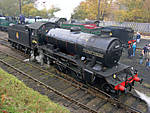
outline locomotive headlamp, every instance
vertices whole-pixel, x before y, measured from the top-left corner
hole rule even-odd
[[[85,59],[86,58],[82,56],[81,59],[81,61],[84,61]]]
[[[131,66],[131,70],[134,70],[133,66],[132,68]]]
[[[113,74],[113,78],[115,79],[116,78],[116,74]]]
[[[112,35],[111,31],[109,35],[112,36]]]
[[[38,42],[35,40],[31,40],[33,41],[31,42],[36,44]]]

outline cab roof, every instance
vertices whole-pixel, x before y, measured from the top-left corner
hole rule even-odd
[[[31,24],[25,25],[30,29],[39,29],[41,27],[45,24],[47,23],[45,22],[36,22]]]

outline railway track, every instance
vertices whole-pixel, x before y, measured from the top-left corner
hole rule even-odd
[[[20,61],[21,60],[14,59],[14,58],[7,55],[4,55],[4,53],[1,54],[0,53],[0,58],[1,66],[3,69],[8,71],[13,74],[15,73],[19,73],[24,76],[27,77],[28,81],[32,81],[36,82],[40,85],[44,87],[53,92],[52,95],[55,96],[59,95],[60,96],[68,101],[72,102],[71,103],[71,104],[78,105],[79,107],[84,109],[89,112],[96,113],[97,113],[97,111],[85,105],[76,99],[68,95],[73,94],[79,89],[73,87],[71,83],[66,83],[66,81],[62,79],[59,79],[53,75],[51,74],[50,76],[49,74],[39,70],[33,67],[30,67],[32,66],[25,63]],[[24,81],[25,81],[25,79],[21,79]],[[13,72],[12,70],[13,68]],[[57,98],[56,96],[55,98]],[[54,94],[56,95],[53,95]]]
[[[122,95],[119,99],[115,99],[110,96],[106,94],[100,90],[91,86],[86,87],[88,86],[86,85],[81,83],[66,75],[58,73],[56,73],[56,70],[51,71],[53,70],[50,69],[44,70],[36,64],[32,65],[28,63],[22,62],[23,61],[4,53],[0,53],[0,58],[2,63],[12,68],[14,68],[15,67],[18,72],[23,74],[27,76],[40,84],[45,85],[44,87],[49,87],[54,89],[50,89],[56,93],[60,93],[60,97],[61,95],[65,95],[66,96],[62,98],[70,98],[68,100],[75,104],[79,105],[81,109],[82,108],[85,109],[89,112],[93,112],[112,113],[127,113],[125,112],[134,113],[139,113],[146,112],[147,110],[147,104],[138,98],[128,94],[130,96],[124,95]],[[63,78],[61,77],[59,76],[63,76]]]

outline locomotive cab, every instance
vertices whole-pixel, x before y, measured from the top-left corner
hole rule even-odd
[[[47,22],[36,22],[32,24],[29,24],[27,27],[30,32],[30,34],[32,42],[35,42],[39,44],[37,45],[42,45],[46,44],[46,40],[44,36],[48,31],[49,29],[53,28],[58,27],[55,23]]]

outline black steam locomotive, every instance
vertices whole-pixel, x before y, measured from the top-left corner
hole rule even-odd
[[[81,32],[79,28],[71,28],[70,30],[62,29],[54,23],[49,22],[47,23],[38,22],[28,25],[15,25],[10,27],[8,32],[9,36],[9,41],[12,45],[14,47],[23,51],[27,53],[33,52],[35,57],[38,55],[40,56],[40,62],[43,63],[51,64],[55,65],[58,70],[65,73],[70,73],[75,75],[79,79],[88,83],[94,84],[95,80],[99,80],[102,89],[108,93],[117,93],[127,91],[127,89],[131,90],[131,89],[135,82],[142,82],[142,79],[139,78],[137,72],[132,70],[131,67],[125,65],[118,62],[122,54],[122,49],[120,40],[114,37],[110,37],[107,30],[102,31],[101,36],[98,36],[93,34],[89,34]]]

